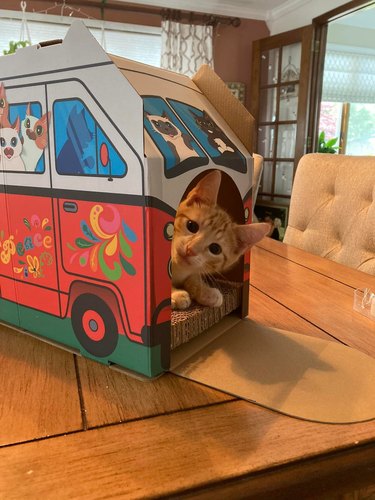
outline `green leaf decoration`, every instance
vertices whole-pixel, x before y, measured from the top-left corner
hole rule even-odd
[[[102,271],[107,277],[109,279],[112,281],[116,281],[120,278],[122,274],[122,270],[120,265],[116,262],[113,263],[114,266],[113,269],[109,267],[105,261],[104,257],[104,253],[105,247],[107,242],[105,242],[100,246],[98,254],[98,259],[99,265]]]
[[[18,264],[25,265],[26,263],[26,262],[22,260],[17,261],[20,263]]]
[[[68,248],[73,251],[74,251],[78,250],[72,245],[68,242],[67,245]]]
[[[52,227],[48,225],[49,226],[45,226],[44,230],[46,231],[50,231],[52,228]]]
[[[86,240],[82,238],[78,238],[75,240],[76,246],[82,249],[88,248],[92,247],[94,243]]]
[[[119,254],[120,260],[122,265],[124,269],[129,275],[133,276],[136,274],[136,270],[133,265],[126,261],[121,254]]]
[[[120,247],[123,253],[124,253],[126,257],[131,258],[133,254],[132,251],[131,247],[129,245],[126,241],[123,235],[122,231],[119,232],[119,237]]]
[[[31,230],[30,222],[29,222],[27,218],[24,218],[23,221],[26,227],[30,230]]]
[[[4,236],[4,232],[2,229],[0,232],[0,239],[3,240]]]
[[[79,261],[81,266],[85,266],[87,262],[87,259],[84,257],[80,257]]]

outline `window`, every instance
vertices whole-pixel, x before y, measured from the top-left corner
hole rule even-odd
[[[100,21],[89,19],[81,19],[90,30],[96,39],[101,43],[103,38],[102,28],[104,27],[105,50],[109,53],[159,67],[161,55],[161,28]],[[27,23],[32,43],[35,44],[41,41],[51,40],[59,38],[63,39],[71,23],[78,18],[73,17],[41,14],[27,12]],[[0,54],[9,47],[9,41],[16,41],[21,39],[21,22],[22,16],[21,12],[1,11],[0,24]]]
[[[78,99],[55,101],[53,108],[55,143],[56,170],[61,175],[120,177],[126,176],[127,166],[113,146],[83,102]]]
[[[36,102],[31,103],[9,104],[8,116],[7,118],[11,127],[5,127],[0,129],[0,164],[1,170],[12,172],[35,173],[43,173],[45,169],[44,151],[48,142],[48,125],[47,113],[42,116],[42,111],[41,104]]]
[[[326,56],[320,117],[319,130],[324,131],[326,141],[333,138],[341,138],[340,145],[340,152],[344,154],[357,155],[374,155],[375,149],[375,52],[369,49],[368,53],[354,52],[339,50],[328,48]]]

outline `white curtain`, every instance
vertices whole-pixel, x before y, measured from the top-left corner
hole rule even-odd
[[[213,27],[209,25],[184,24],[170,20],[162,20],[162,38],[161,67],[170,70],[190,76],[193,76],[202,64],[207,64],[213,68]]]

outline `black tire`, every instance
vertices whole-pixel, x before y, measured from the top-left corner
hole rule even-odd
[[[87,352],[94,356],[102,358],[110,355],[116,348],[118,341],[118,330],[115,318],[113,313],[107,304],[97,296],[87,293],[78,297],[73,304],[71,314],[71,319],[74,332],[78,341]]]

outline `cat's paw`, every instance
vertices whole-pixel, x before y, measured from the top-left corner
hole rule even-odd
[[[199,299],[199,303],[206,306],[213,307],[219,307],[222,305],[223,301],[223,296],[221,292],[217,289],[215,288],[207,288],[204,293]]]
[[[180,309],[178,310],[183,310],[188,308],[191,304],[191,299],[189,293],[185,290],[176,290],[172,292],[171,297],[171,306],[173,310]]]

